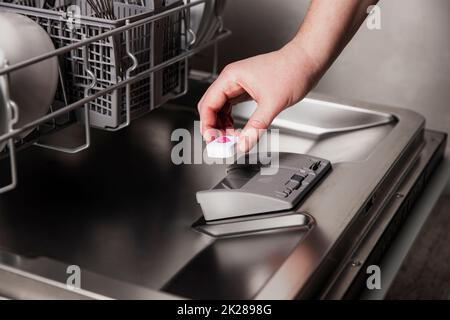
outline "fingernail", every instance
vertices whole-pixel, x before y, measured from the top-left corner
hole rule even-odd
[[[217,130],[213,129],[209,128],[211,129],[206,129],[203,135],[204,138],[206,142],[210,142],[214,140],[215,139],[219,136],[219,132],[218,134]]]
[[[216,136],[212,135],[207,138],[207,142],[210,142],[216,139]]]

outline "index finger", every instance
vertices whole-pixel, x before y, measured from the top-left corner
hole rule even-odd
[[[207,132],[217,128],[218,123],[217,120],[217,114],[226,106],[228,101],[246,92],[241,86],[227,77],[222,75],[220,75],[218,79],[210,86],[198,104],[198,110],[200,115],[201,125],[201,131],[207,141],[209,138]]]

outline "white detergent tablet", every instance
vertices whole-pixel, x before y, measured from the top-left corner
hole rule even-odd
[[[206,145],[208,157],[213,158],[227,158],[231,157],[235,154],[236,150],[236,145],[238,141],[238,137],[234,136],[221,136]]]

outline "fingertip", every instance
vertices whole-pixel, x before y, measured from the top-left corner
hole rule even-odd
[[[209,143],[214,140],[221,135],[221,134],[220,130],[212,128],[207,128],[203,134],[203,137],[205,141],[205,142]]]

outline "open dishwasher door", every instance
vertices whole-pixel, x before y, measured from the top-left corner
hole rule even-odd
[[[195,193],[212,188],[228,176],[225,164],[186,163],[179,165],[172,163],[171,154],[177,142],[171,140],[174,130],[182,128],[193,136],[200,135],[194,123],[198,118],[194,108],[177,105],[167,105],[136,121],[132,126],[114,134],[94,131],[92,148],[77,155],[65,155],[30,147],[18,155],[22,183],[13,191],[0,197],[0,295],[13,298],[65,297],[158,299],[172,297],[208,299],[252,299],[337,298],[356,297],[364,282],[360,278],[368,264],[376,263],[384,249],[443,156],[446,143],[445,134],[425,130],[425,119],[414,112],[388,107],[328,100],[312,96],[281,115],[272,126],[280,130],[279,152],[325,160],[330,166],[318,182],[287,210],[240,217],[238,213],[228,219],[221,215],[219,233],[217,221],[208,224],[213,228],[199,230],[199,222],[205,224]],[[73,292],[65,284],[74,266],[80,269],[81,289]],[[236,111],[236,117],[245,119],[251,106],[245,105]],[[71,138],[76,140],[81,129],[75,126]],[[197,97],[190,95],[191,102],[180,102],[192,106]],[[58,141],[69,145],[74,141]],[[359,263],[353,264],[356,253]]]

